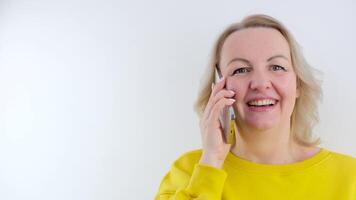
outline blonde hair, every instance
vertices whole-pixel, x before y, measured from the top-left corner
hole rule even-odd
[[[194,105],[194,109],[197,114],[201,118],[206,106],[212,91],[211,86],[215,79],[214,69],[219,66],[220,56],[223,43],[229,35],[236,31],[252,27],[266,27],[278,30],[285,38],[289,44],[291,54],[292,64],[297,77],[297,86],[300,91],[300,95],[296,100],[293,112],[291,118],[291,135],[296,143],[306,146],[313,146],[321,144],[321,138],[313,138],[312,129],[319,121],[319,116],[317,106],[318,102],[322,100],[321,80],[317,79],[316,74],[321,72],[309,65],[303,55],[300,46],[291,34],[283,24],[277,20],[267,15],[258,14],[245,17],[241,22],[232,24],[223,31],[218,38],[213,48],[210,62],[202,80],[199,94]]]

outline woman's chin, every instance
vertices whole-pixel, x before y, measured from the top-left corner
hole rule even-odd
[[[252,120],[254,121],[247,121],[247,123],[246,124],[253,129],[256,129],[261,131],[271,129],[277,125],[277,124],[274,120],[272,121],[268,120],[260,121]]]

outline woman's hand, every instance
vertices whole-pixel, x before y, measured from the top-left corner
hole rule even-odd
[[[225,89],[226,79],[225,77],[215,85],[212,88],[212,92],[200,122],[200,128],[202,137],[203,153],[199,163],[209,165],[214,167],[221,168],[222,165],[231,148],[231,144],[227,144],[225,138],[224,134],[226,130],[223,129],[223,127],[228,127],[228,125],[222,123],[229,123],[228,109],[236,100],[232,98],[236,94],[232,91]]]

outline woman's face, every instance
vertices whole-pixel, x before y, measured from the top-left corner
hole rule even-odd
[[[219,65],[224,76],[228,76],[226,88],[235,91],[235,99],[237,100],[234,106],[237,111],[237,119],[238,124],[261,130],[269,129],[277,126],[289,124],[291,115],[295,104],[295,100],[299,95],[296,85],[296,76],[291,61],[289,44],[283,36],[276,30],[271,28],[255,27],[237,31],[228,36],[223,45],[221,52],[221,59]],[[269,101],[258,101],[260,100],[271,100]]]

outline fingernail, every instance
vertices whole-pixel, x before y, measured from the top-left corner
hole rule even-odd
[[[223,78],[219,80],[219,84],[220,83],[226,78],[224,76]]]
[[[235,94],[235,92],[231,90],[229,90],[229,93],[234,94]]]
[[[231,103],[233,103],[237,100],[234,99],[229,99]]]

